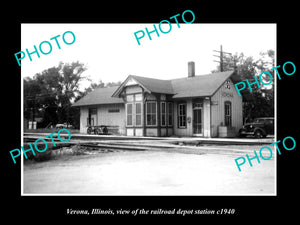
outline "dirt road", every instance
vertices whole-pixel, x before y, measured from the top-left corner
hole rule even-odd
[[[267,161],[263,161],[259,164],[253,161],[253,167],[245,164],[242,168],[242,172],[238,172],[234,159],[242,155],[228,154],[185,154],[176,152],[146,151],[113,151],[115,152],[99,153],[89,155],[71,156],[63,157],[50,161],[37,163],[31,162],[25,164],[23,177],[24,181],[23,186],[24,194],[73,194],[96,195],[253,195],[273,195],[275,192],[275,177],[274,158]]]

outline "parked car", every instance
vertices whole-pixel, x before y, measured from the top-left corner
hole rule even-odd
[[[270,134],[274,134],[274,118],[272,117],[261,117],[263,118],[258,118],[254,119],[251,123],[246,123],[239,131],[239,136],[242,137],[246,136],[247,135],[253,135],[257,138],[260,138],[265,137]]]
[[[60,124],[56,124],[56,128],[58,129],[67,128],[72,128],[74,127],[70,124],[64,123]]]

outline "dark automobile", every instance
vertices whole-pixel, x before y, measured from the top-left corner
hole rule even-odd
[[[270,134],[274,134],[274,118],[272,117],[261,117],[263,118],[258,118],[254,119],[251,123],[246,123],[239,131],[239,136],[242,137],[246,136],[247,135],[253,135],[257,138],[260,138],[265,137]]]

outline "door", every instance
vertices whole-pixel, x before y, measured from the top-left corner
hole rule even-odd
[[[193,106],[193,134],[196,135],[202,135],[203,133],[202,116],[203,104],[201,103],[194,103]]]

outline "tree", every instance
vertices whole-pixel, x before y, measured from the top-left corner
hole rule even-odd
[[[28,120],[33,120],[35,119],[36,111],[35,109],[39,107],[39,105],[36,98],[41,92],[41,89],[39,85],[32,79],[28,77],[27,77],[23,79],[24,91],[24,96],[23,94],[24,100],[23,98],[24,106],[24,118]]]
[[[40,127],[44,127],[50,124],[50,123],[54,125],[58,123],[62,123],[66,122],[73,125],[75,128],[79,128],[80,112],[78,107],[72,107],[72,103],[78,100],[96,88],[101,87],[108,87],[120,85],[121,81],[115,82],[103,83],[100,79],[98,83],[91,83],[89,87],[82,92],[79,89],[80,81],[85,79],[90,80],[81,74],[87,69],[84,64],[79,62],[67,63],[60,62],[57,67],[52,67],[36,74],[32,79],[28,77],[24,78],[24,118],[31,120],[37,115],[43,118],[42,122],[40,123]]]
[[[274,57],[275,53],[274,50],[269,50],[266,52],[261,52],[258,60],[256,60],[252,57],[245,57],[243,53],[237,53],[231,56],[227,55],[224,55],[223,63],[223,70],[226,71],[234,69],[239,77],[241,81],[246,81],[247,78],[250,83],[255,81],[254,76],[256,76],[259,81],[259,76],[262,72],[267,71],[274,67],[275,62]],[[274,82],[267,86],[259,85],[262,87],[258,89],[257,85],[251,85],[252,90],[249,94],[249,98],[243,98],[243,115],[244,121],[248,121],[255,118],[260,117],[270,117],[274,116]],[[266,75],[261,77],[265,83],[269,82],[269,77]],[[217,69],[211,72],[220,72],[220,66],[217,66]],[[269,71],[272,75],[274,78],[274,71]]]
[[[67,63],[60,62],[58,66],[50,68],[39,73],[34,76],[33,79],[29,78],[24,78],[24,109],[24,117],[29,119],[29,109],[32,108],[33,104],[29,99],[34,98],[34,106],[43,116],[42,126],[44,127],[50,123],[55,124],[65,122],[72,124],[78,119],[74,117],[77,109],[72,109],[71,104],[80,93],[79,86],[80,81],[87,78],[82,76],[82,74],[86,69],[84,64],[79,62]]]

